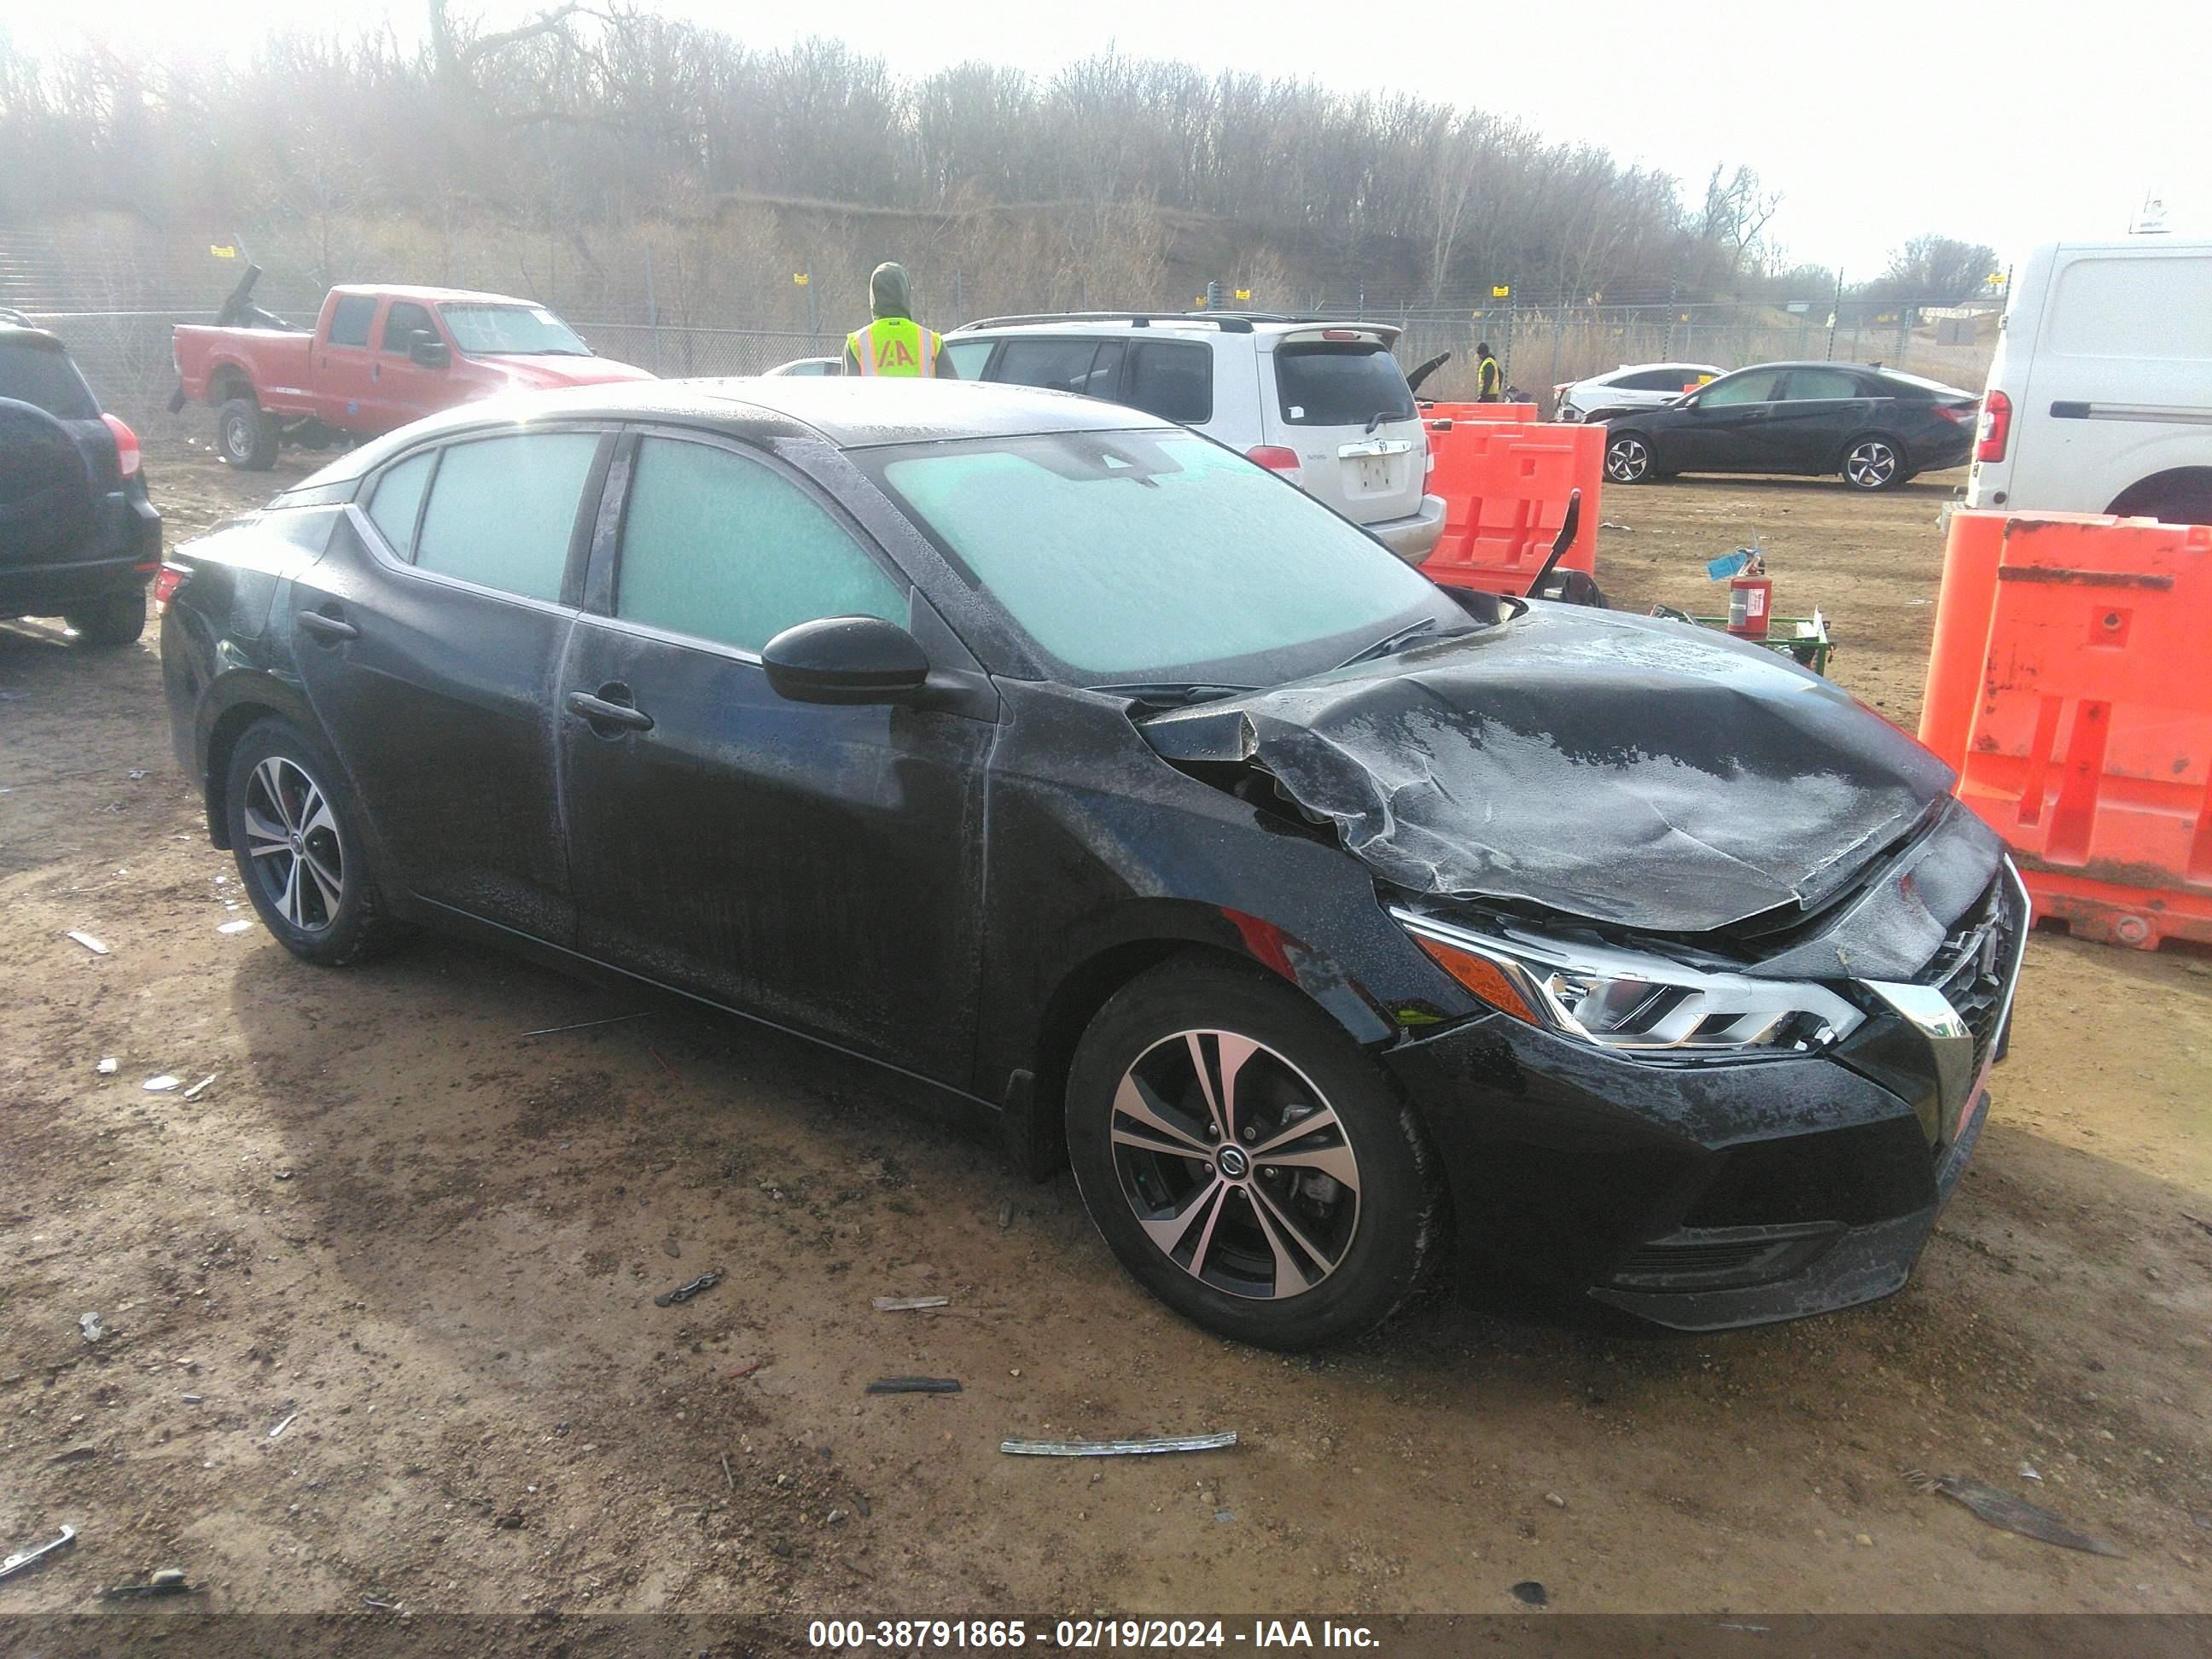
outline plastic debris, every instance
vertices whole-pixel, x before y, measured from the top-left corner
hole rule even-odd
[[[1519,1601],[1532,1607],[1541,1607],[1548,1606],[1548,1591],[1540,1581],[1526,1580],[1516,1583],[1510,1587],[1510,1592]]]
[[[1627,524],[1617,521],[1601,520],[1599,529],[1632,533],[1632,526]]]
[[[271,1440],[280,1437],[296,1419],[301,1413],[295,1412],[287,1416],[269,1431],[268,1438]]]
[[[110,948],[104,942],[85,932],[72,929],[65,936],[96,956],[105,957],[111,954]]]
[[[109,1056],[101,1058],[96,1064],[94,1069],[96,1073],[101,1075],[113,1075],[118,1069],[118,1061],[114,1056]]]
[[[398,1612],[402,1610],[402,1604],[398,1601],[381,1599],[365,1594],[361,1598],[366,1606],[375,1610]]]
[[[0,1578],[5,1578],[26,1569],[51,1554],[70,1546],[77,1535],[76,1528],[64,1524],[60,1528],[58,1536],[45,1543],[11,1554],[0,1562]]]
[[[235,935],[243,933],[250,930],[253,925],[251,921],[241,919],[220,924],[217,930],[219,933],[226,935]]]
[[[651,1011],[641,1011],[623,1015],[525,1031],[520,1034],[526,1038],[592,1028],[648,1017]]]
[[[950,1298],[943,1296],[922,1296],[908,1297],[876,1297],[872,1300],[873,1308],[879,1311],[907,1311],[949,1306]]]
[[[2039,1474],[2028,1462],[2023,1461],[2019,1464],[2018,1472],[2021,1478],[2039,1482],[2044,1479]]]
[[[1988,1524],[2003,1530],[2063,1547],[2109,1557],[2124,1557],[2124,1553],[2116,1546],[2075,1530],[2056,1515],[2023,1499],[1966,1476],[1933,1476],[1916,1469],[1907,1469],[1903,1477],[1919,1492],[1941,1493],[1955,1500]]]
[[[1000,1449],[1008,1455],[1042,1456],[1116,1456],[1202,1451],[1231,1448],[1238,1443],[1235,1431],[1218,1433],[1176,1437],[1156,1437],[1121,1440],[1059,1442],[1008,1439],[1002,1441]]]
[[[80,1328],[84,1339],[88,1341],[96,1341],[109,1334],[97,1311],[84,1313],[80,1319]]]
[[[195,1100],[216,1081],[218,1074],[211,1073],[184,1091],[180,1098],[186,1101]]]
[[[142,1085],[144,1091],[149,1092],[165,1092],[175,1090],[181,1086],[182,1079],[173,1074],[163,1073],[149,1079]]]
[[[148,770],[143,769],[132,769],[128,771],[126,775],[129,780],[133,781],[143,781],[149,775]]]
[[[868,1384],[865,1392],[870,1395],[930,1394],[934,1395],[962,1393],[962,1385],[957,1379],[913,1376],[901,1376],[879,1379]]]
[[[101,1599],[147,1598],[193,1593],[194,1588],[179,1568],[165,1568],[152,1573],[144,1583],[102,1588],[97,1593]]]
[[[720,1282],[724,1276],[723,1271],[716,1267],[672,1290],[655,1297],[655,1305],[667,1307],[685,1302]]]

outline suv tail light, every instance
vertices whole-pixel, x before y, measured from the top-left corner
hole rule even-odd
[[[157,613],[162,612],[185,576],[190,574],[187,567],[165,561],[161,564],[153,586],[153,596]]]
[[[1291,477],[1295,481],[1302,470],[1296,451],[1287,447],[1273,446],[1260,446],[1247,451],[1248,459],[1273,472]]]
[[[1977,462],[2000,462],[2004,459],[2008,445],[2012,407],[2008,397],[2001,391],[1990,391],[1984,400],[1981,410],[1978,444],[1974,458]]]
[[[138,441],[131,429],[112,414],[103,414],[101,418],[112,434],[117,447],[118,471],[121,477],[127,479],[138,472],[142,464],[142,453]]]

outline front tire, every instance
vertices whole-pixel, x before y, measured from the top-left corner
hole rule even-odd
[[[112,648],[127,646],[139,640],[144,630],[147,610],[143,590],[133,588],[130,592],[112,595],[65,612],[63,618],[76,636],[76,644],[88,647]]]
[[[1893,440],[1876,434],[1866,434],[1852,441],[1844,452],[1841,471],[1846,483],[1864,493],[1877,493],[1898,488],[1911,476],[1901,446]]]
[[[1124,1267],[1159,1300],[1208,1331],[1258,1346],[1293,1352],[1346,1339],[1382,1323],[1421,1286],[1439,1241],[1443,1200],[1429,1150],[1410,1109],[1374,1062],[1312,1005],[1287,986],[1239,964],[1183,957],[1143,974],[1105,1004],[1080,1042],[1072,1065],[1066,1103],[1068,1149],[1078,1186],[1096,1226]]]
[[[271,719],[248,728],[233,750],[226,772],[225,809],[228,837],[242,883],[264,926],[294,955],[324,966],[344,966],[381,949],[391,932],[370,868],[362,817],[334,762],[318,744],[286,721]]]
[[[234,398],[222,404],[218,416],[219,447],[223,461],[235,469],[253,471],[270,471],[278,454],[279,434],[276,420],[264,412],[252,397]]]
[[[1652,453],[1649,440],[1640,433],[1629,432],[1613,434],[1607,440],[1604,462],[1607,481],[1628,486],[1650,481],[1655,476]]]

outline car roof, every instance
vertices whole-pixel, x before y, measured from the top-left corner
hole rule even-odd
[[[67,345],[58,336],[27,322],[20,325],[5,320],[4,317],[0,317],[0,339],[14,344],[35,346],[52,349],[67,355]]]
[[[518,393],[468,403],[424,418],[362,446],[315,475],[309,483],[362,475],[394,453],[428,439],[535,419],[587,419],[702,424],[757,440],[815,436],[844,450],[899,444],[1086,431],[1185,430],[1173,423],[1129,408],[1077,395],[1010,385],[933,379],[915,380],[836,376],[787,376],[623,381]]]
[[[424,303],[462,302],[497,303],[541,308],[539,301],[491,292],[453,289],[441,287],[394,284],[339,284],[332,286],[331,294],[349,297],[388,297]]]
[[[1113,330],[1141,331],[1175,338],[1209,338],[1233,335],[1256,335],[1277,337],[1325,328],[1358,329],[1376,334],[1386,343],[1394,343],[1403,331],[1399,325],[1370,319],[1321,315],[1294,317],[1267,313],[1224,311],[1217,313],[1052,313],[982,319],[960,325],[945,337],[949,340],[1022,335],[1088,334]]]

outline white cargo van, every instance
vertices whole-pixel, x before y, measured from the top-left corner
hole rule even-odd
[[[2039,247],[2014,272],[2009,301],[1988,383],[1966,503],[1975,507],[2109,513],[2189,523],[2212,523],[2212,242],[2139,234],[2123,240],[2061,243]]]

